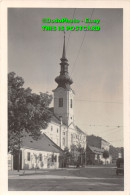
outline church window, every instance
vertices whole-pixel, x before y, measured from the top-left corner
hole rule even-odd
[[[63,107],[63,98],[59,98],[59,107]]]
[[[30,161],[30,152],[28,152],[27,155],[27,160]]]
[[[51,126],[51,131],[53,131],[53,126]]]
[[[70,108],[72,108],[72,98],[70,101]]]
[[[39,155],[39,160],[42,161],[42,154]]]
[[[58,130],[57,128],[57,132],[58,134]]]

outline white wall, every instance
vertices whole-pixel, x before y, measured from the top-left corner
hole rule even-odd
[[[70,150],[71,145],[79,145],[79,143],[82,147],[86,148],[86,135],[77,131],[73,125],[72,123],[68,128],[65,124],[64,126],[64,124],[60,125],[53,122],[51,122],[50,124],[49,122],[48,128],[44,130],[42,130],[42,133],[44,133],[56,144],[64,150],[65,147],[68,147]],[[73,142],[72,144],[71,135],[73,135]],[[63,139],[65,139],[65,146],[63,143]],[[61,144],[60,142],[61,139]],[[58,133],[57,131],[58,129]],[[61,136],[60,134],[61,132]]]
[[[68,125],[72,122],[74,122],[74,115],[73,110],[74,106],[74,102],[73,100],[74,94],[72,90],[68,91],[61,87],[60,87],[55,90],[54,91],[54,113],[57,117],[62,116],[63,122],[64,123],[67,125]],[[63,107],[59,107],[59,98],[63,98]],[[70,108],[70,99],[72,99],[72,108]]]
[[[58,124],[56,124],[52,122],[50,124],[49,122],[48,128],[44,130],[42,130],[42,133],[45,133],[53,142],[59,146],[60,146],[60,125]]]
[[[44,151],[40,151],[32,149],[30,149],[22,148],[22,169],[31,169],[36,168],[37,165],[40,168],[38,169],[49,168],[58,168],[59,166],[59,160],[58,162],[59,157],[59,153],[48,152]],[[51,160],[52,154],[55,156],[56,156],[57,160],[56,162],[52,162]],[[40,161],[39,157],[40,153],[42,156],[42,161]],[[27,155],[28,157],[28,153],[30,153],[30,160],[28,160]]]
[[[8,170],[13,170],[13,155],[9,154],[8,155]]]

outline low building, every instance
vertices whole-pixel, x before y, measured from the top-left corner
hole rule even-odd
[[[26,135],[27,136],[23,138],[23,141],[22,146],[20,152],[20,169],[35,169],[54,168],[59,168],[59,157],[62,152],[63,152],[60,147],[59,147],[50,139],[44,134],[42,134],[41,137],[41,139],[37,140],[37,141],[31,138],[30,136]],[[18,169],[18,154],[15,154],[14,157],[14,169]]]
[[[87,138],[87,150],[86,155],[88,156],[89,154],[89,158],[87,158],[91,161],[90,162],[92,161],[93,164],[101,163],[103,164],[107,163],[108,164],[112,163],[112,157],[109,151],[110,149],[110,143],[105,140],[102,138],[98,136],[92,135],[88,135]],[[105,150],[109,152],[109,157],[105,160],[103,157],[103,153]]]
[[[110,164],[112,161],[112,159],[110,155],[109,158],[105,159],[104,157],[103,159],[103,155],[104,149],[99,148],[91,146],[88,145],[86,152],[86,156],[87,164],[95,164],[93,165],[98,164]]]

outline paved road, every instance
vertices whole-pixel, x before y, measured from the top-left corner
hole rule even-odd
[[[35,174],[32,172],[27,171],[24,175],[19,176],[18,174],[10,174],[9,177],[9,191],[62,191],[122,191],[123,189],[123,176],[116,176],[115,171],[115,169],[111,168],[94,168],[90,167],[92,168],[69,169],[62,170],[47,170],[39,171]]]

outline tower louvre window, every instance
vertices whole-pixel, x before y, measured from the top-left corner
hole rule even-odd
[[[59,98],[59,107],[63,107],[63,98]]]
[[[72,108],[72,98],[70,101],[70,108]]]

